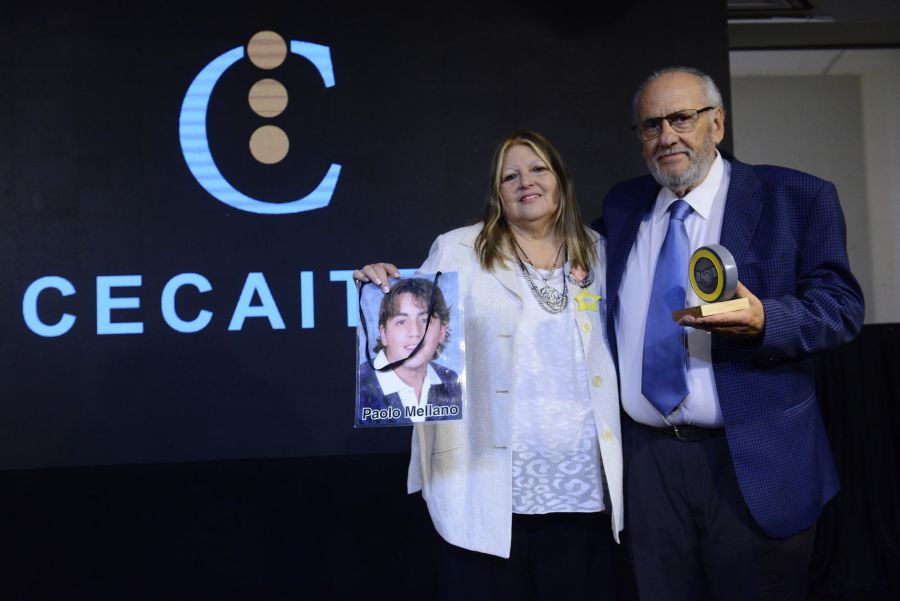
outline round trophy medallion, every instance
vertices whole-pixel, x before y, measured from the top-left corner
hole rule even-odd
[[[691,257],[689,267],[690,282],[694,291],[701,300],[709,303],[729,300],[734,296],[738,279],[738,273],[735,261],[730,252],[723,246],[716,244],[700,247]]]

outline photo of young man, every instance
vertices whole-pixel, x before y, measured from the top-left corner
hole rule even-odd
[[[415,422],[457,419],[461,418],[462,391],[457,372],[434,361],[441,356],[450,335],[450,310],[440,288],[423,278],[409,278],[398,281],[382,299],[378,314],[378,337],[373,349],[377,353],[373,361],[374,368],[366,360],[359,364],[356,424],[361,426],[407,424]],[[406,359],[393,370],[379,371],[383,366]],[[434,291],[434,309],[429,323],[429,303]]]

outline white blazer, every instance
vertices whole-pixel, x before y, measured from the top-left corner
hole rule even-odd
[[[516,272],[507,263],[492,273],[482,270],[474,249],[474,240],[481,229],[481,224],[451,231],[438,237],[420,271],[425,273],[458,271],[464,318],[466,406],[463,421],[414,424],[408,480],[408,493],[421,490],[437,532],[448,542],[464,548],[508,558],[511,545],[512,496],[512,457],[511,444],[513,389],[517,369],[514,363],[517,326],[524,297],[532,293],[521,289]],[[591,267],[595,278],[588,291],[602,296],[598,310],[576,310],[574,325],[580,334],[587,365],[587,374],[603,469],[608,487],[613,536],[618,542],[623,523],[622,459],[620,417],[616,376],[605,333],[605,247],[596,233],[590,232],[597,245],[599,263]],[[568,283],[570,303],[581,289]]]

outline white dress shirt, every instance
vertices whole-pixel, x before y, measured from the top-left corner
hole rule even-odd
[[[720,427],[723,423],[715,384],[711,354],[711,335],[704,331],[687,328],[688,361],[687,382],[689,393],[680,406],[666,420],[641,392],[643,347],[648,308],[657,259],[668,229],[668,208],[678,197],[669,189],[661,188],[651,213],[645,216],[638,230],[634,245],[626,263],[620,290],[620,306],[616,323],[623,409],[636,421],[655,426],[670,424],[690,424],[705,427]],[[718,153],[705,180],[683,198],[694,210],[684,219],[692,254],[700,247],[719,242],[731,170],[730,166]],[[700,300],[690,286],[685,264],[686,307],[700,305]]]
[[[440,378],[429,363],[427,367],[427,373],[422,386],[420,397],[417,400],[414,388],[404,383],[393,370],[385,372],[376,371],[375,373],[384,396],[397,392],[404,408],[426,407],[430,386],[442,384]],[[389,363],[384,350],[380,350],[373,362],[374,368],[380,368]],[[404,415],[409,415],[412,422],[424,422],[426,418],[425,414],[419,415],[414,412],[408,412],[404,411]]]

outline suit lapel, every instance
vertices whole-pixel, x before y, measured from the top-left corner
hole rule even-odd
[[[740,267],[745,258],[753,236],[762,213],[761,190],[761,183],[749,166],[738,161],[726,153],[725,157],[731,164],[731,176],[726,202],[720,242],[729,250],[734,257],[740,274]]]
[[[497,278],[504,287],[517,296],[521,298],[521,292],[519,282],[515,271],[507,261],[503,261],[500,265],[496,267],[492,275]],[[479,231],[473,228],[460,242],[461,245],[473,248]]]
[[[519,281],[516,272],[511,267],[508,262],[505,261],[494,270],[493,274],[501,283],[504,287],[517,296],[521,298],[521,290]]]
[[[619,288],[621,283],[628,257],[633,247],[640,224],[643,218],[652,207],[660,187],[647,175],[647,185],[642,186],[640,197],[644,205],[639,211],[628,211],[621,226],[621,236],[617,237],[614,247],[609,249],[609,259],[607,268],[611,270],[608,279],[609,287],[607,291],[608,301],[608,306],[611,312],[610,319],[614,319],[618,309]]]

